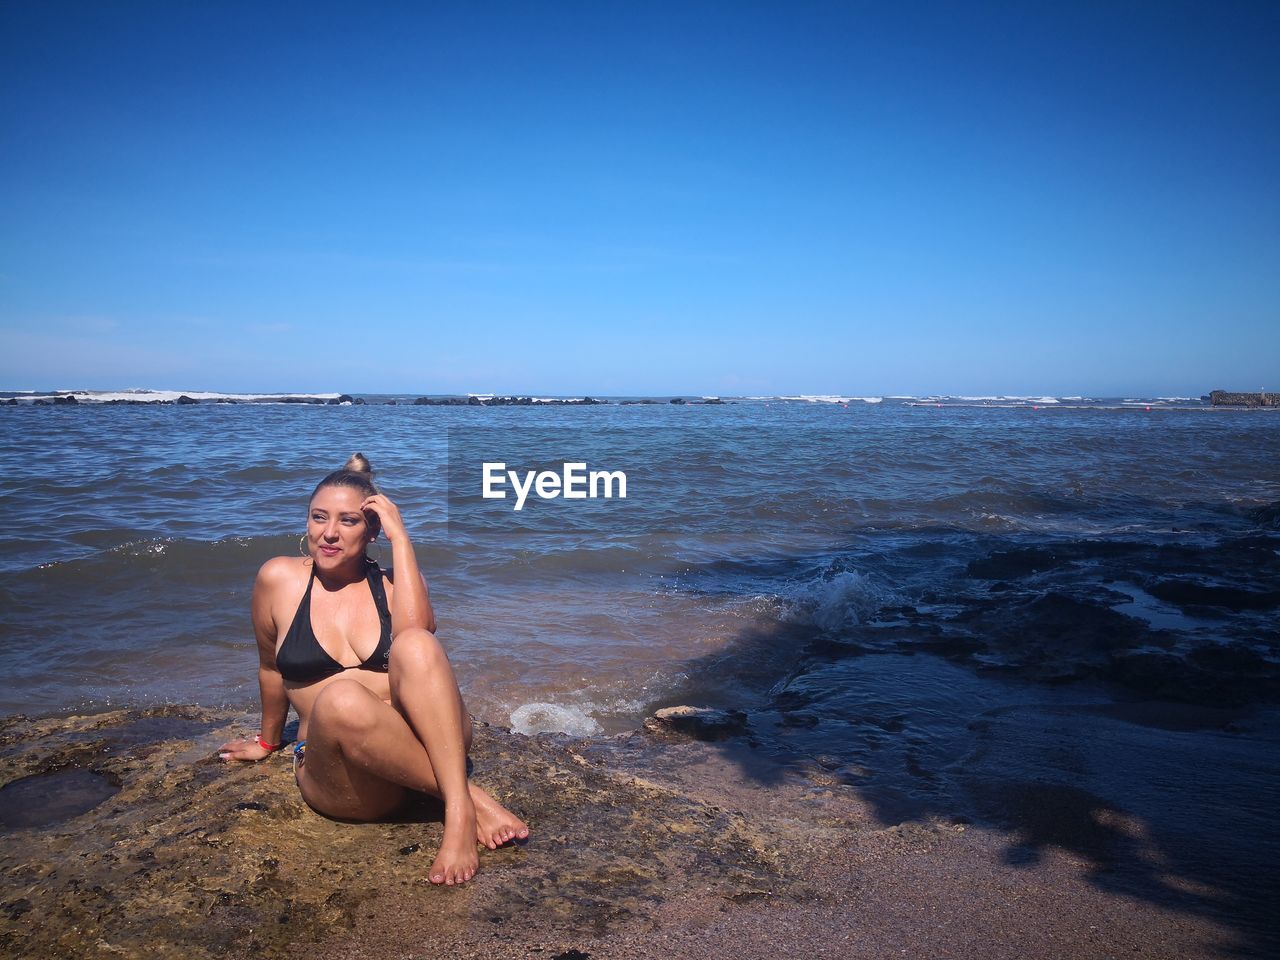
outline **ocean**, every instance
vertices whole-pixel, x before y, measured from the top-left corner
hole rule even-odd
[[[355,449],[364,452],[406,517],[467,702],[476,716],[529,732],[600,733],[632,728],[652,705],[676,695],[746,704],[765,702],[812,645],[937,655],[972,670],[1057,683],[1097,680],[1182,701],[1239,700],[1275,680],[1280,569],[1280,420],[1269,411],[1224,410],[1177,398],[732,398],[724,403],[413,407],[407,397],[366,397],[364,406],[215,402],[195,405],[6,407],[0,417],[7,471],[0,488],[7,523],[0,544],[5,582],[0,641],[12,682],[0,691],[0,711],[37,714],[164,702],[239,705],[256,698],[248,601],[256,566],[272,555],[296,552],[310,488]],[[506,499],[482,498],[483,463],[559,472],[566,461],[627,475],[627,498],[542,499],[533,490],[520,510],[509,478]],[[780,632],[764,649],[739,650],[762,630]]]
[[[363,403],[256,402],[118,405],[93,401],[177,396],[82,394],[78,404],[37,405],[31,393],[2,408],[0,647],[8,682],[0,689],[0,713],[44,715],[166,703],[254,708],[256,658],[247,608],[256,567],[271,556],[296,552],[311,487],[358,449],[371,459],[385,492],[401,507],[429,583],[442,637],[473,715],[527,734],[612,735],[635,729],[654,708],[679,703],[745,711],[750,742],[776,766],[816,763],[873,801],[885,822],[932,817],[1000,823],[1021,836],[1012,857],[1093,837],[1081,857],[1115,861],[1114,889],[1229,919],[1247,936],[1274,937],[1280,767],[1280,417],[1272,410],[1215,409],[1199,398],[761,397],[639,403],[422,406],[406,396],[358,396]],[[566,463],[627,478],[606,497],[527,496],[519,510],[513,486],[534,471],[563,477]],[[483,497],[485,463],[497,471],[505,497]]]

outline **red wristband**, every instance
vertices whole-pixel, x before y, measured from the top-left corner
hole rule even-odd
[[[272,752],[279,749],[281,745],[278,743],[273,745],[266,742],[263,738],[260,733],[256,737],[257,744],[263,749]]]

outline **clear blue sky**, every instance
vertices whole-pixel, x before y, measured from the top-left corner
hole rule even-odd
[[[405,4],[4,0],[0,15],[0,387],[539,393],[918,393],[1198,394],[1213,388],[1280,388],[1280,5],[1273,2],[998,4],[600,2]]]

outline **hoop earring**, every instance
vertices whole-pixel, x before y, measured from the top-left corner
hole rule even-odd
[[[365,552],[366,560],[380,565],[382,557],[381,545],[376,540],[372,540],[366,545]],[[369,547],[377,546],[378,550],[378,554],[376,558],[369,555]]]
[[[307,536],[304,534],[300,536],[299,543],[299,552],[302,557],[308,558],[310,555],[306,547]]]

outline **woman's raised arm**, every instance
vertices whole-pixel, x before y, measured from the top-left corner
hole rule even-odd
[[[436,622],[425,579],[419,569],[413,545],[406,531],[398,509],[386,496],[380,494],[367,498],[362,505],[362,510],[371,511],[377,515],[391,545],[395,588],[391,603],[392,625],[393,636],[406,629],[417,627],[435,633]]]

